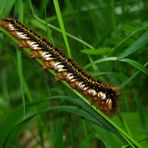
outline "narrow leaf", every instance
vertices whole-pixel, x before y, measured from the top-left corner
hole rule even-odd
[[[146,33],[142,33],[144,34],[141,36],[128,48],[119,55],[119,58],[124,58],[128,56],[133,53],[139,49],[140,49],[145,46],[148,42],[148,31],[144,32]]]
[[[131,65],[142,72],[148,76],[148,70],[141,64],[135,61],[130,59],[124,58],[125,59],[121,59],[120,61],[125,62]]]

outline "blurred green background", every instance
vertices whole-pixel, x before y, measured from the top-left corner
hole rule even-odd
[[[18,45],[11,37],[4,33],[2,27],[0,34],[0,128],[0,147],[13,148],[19,147],[30,148],[47,148],[77,147],[84,148],[102,148],[107,147],[111,148],[128,147],[148,147],[148,120],[147,116],[148,110],[148,44],[148,0],[121,0],[117,1],[113,0],[59,0],[46,0],[42,1],[28,0],[0,0],[0,18],[12,17],[17,19],[25,25],[39,34],[44,37],[55,46],[59,48],[89,73],[102,81],[113,85],[119,88],[121,92],[119,103],[120,108],[118,113],[111,118],[104,115],[97,110],[76,92],[63,83],[56,81],[54,76],[43,69],[34,59],[28,58],[29,54],[24,52],[24,54],[18,50]]]

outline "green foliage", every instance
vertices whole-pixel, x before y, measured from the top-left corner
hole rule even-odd
[[[17,41],[15,40],[1,28],[0,37],[0,64],[1,68],[0,77],[0,148],[17,147],[22,147],[27,145],[29,147],[45,146],[54,148],[61,147],[101,147],[105,146],[109,148],[130,147],[148,147],[148,117],[147,119],[148,104],[147,100],[148,94],[147,89],[148,77],[148,53],[147,49],[148,37],[148,27],[147,16],[148,4],[147,0],[132,0],[128,1],[124,0],[120,1],[106,0],[107,1],[97,0],[90,1],[88,0],[62,1],[54,0],[34,1],[28,0],[24,1],[20,0],[16,1],[10,0],[0,1],[0,18],[13,17],[17,19],[45,37],[57,47],[61,48],[67,55],[73,59],[87,71],[102,80],[120,88],[121,94],[119,99],[120,109],[118,113],[112,117],[108,117],[98,110],[76,91],[71,88],[64,82],[57,82],[54,77],[55,75],[54,71],[44,72],[39,64],[43,65],[42,61],[29,59],[30,52],[25,48],[22,54],[17,48]],[[28,139],[34,143],[32,146],[28,141]]]

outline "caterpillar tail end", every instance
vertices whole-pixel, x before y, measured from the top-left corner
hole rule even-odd
[[[6,19],[0,19],[0,26],[4,27],[5,28],[9,27],[8,26],[8,25],[5,20]]]

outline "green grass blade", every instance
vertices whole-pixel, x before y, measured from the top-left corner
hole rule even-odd
[[[56,131],[55,136],[55,148],[57,147],[62,148],[64,148],[63,139],[63,134],[64,136],[63,131],[63,119],[60,117],[58,117],[56,124],[56,129],[55,133]],[[59,115],[62,116],[62,114]]]
[[[141,101],[141,100],[140,96],[139,98],[137,93],[134,89],[133,92],[134,90],[134,96],[135,94],[134,98],[137,106],[137,110],[139,114],[140,121],[145,134],[147,135],[148,133],[148,123],[147,114],[144,110],[144,108]]]
[[[126,85],[130,84],[130,82],[141,72],[139,71],[136,72],[126,80],[118,87],[121,89],[123,89]],[[147,61],[144,65],[145,68],[148,64],[148,63]]]
[[[120,61],[125,62],[131,65],[142,72],[146,75],[148,76],[148,69],[147,69],[141,64],[136,61],[130,59],[124,58],[125,59],[120,59]]]
[[[109,61],[115,61],[119,58],[115,57],[104,57],[106,58],[102,58],[95,61],[93,62],[96,64]],[[90,67],[91,65],[92,64],[87,64],[84,68],[86,69]]]
[[[58,0],[53,0],[55,8],[59,23],[61,30],[64,40],[67,50],[69,58],[70,57],[71,57],[70,47],[68,41],[65,29],[64,24],[62,17],[60,8]]]
[[[18,67],[18,71],[20,83],[21,92],[22,100],[24,108],[24,113],[24,115],[26,111],[25,110],[26,110],[25,107],[25,99],[24,90],[23,77],[22,66],[22,62],[21,53],[18,49],[17,52],[17,57]]]
[[[1,5],[0,13],[0,17],[4,18],[5,17],[9,15],[11,10],[12,10],[12,8],[15,2],[15,0],[3,0],[5,1],[1,0],[0,1],[0,7]]]
[[[111,53],[114,49],[110,48],[105,47],[107,48],[103,47],[105,48],[93,49],[85,49],[81,50],[82,53],[90,55],[103,55],[101,56],[106,55],[107,55]]]
[[[119,59],[124,58],[128,56],[138,50],[145,46],[148,42],[148,31],[146,31],[146,32],[142,34],[143,35],[139,37],[129,48],[125,49],[125,51],[124,51],[117,57],[121,58]]]

